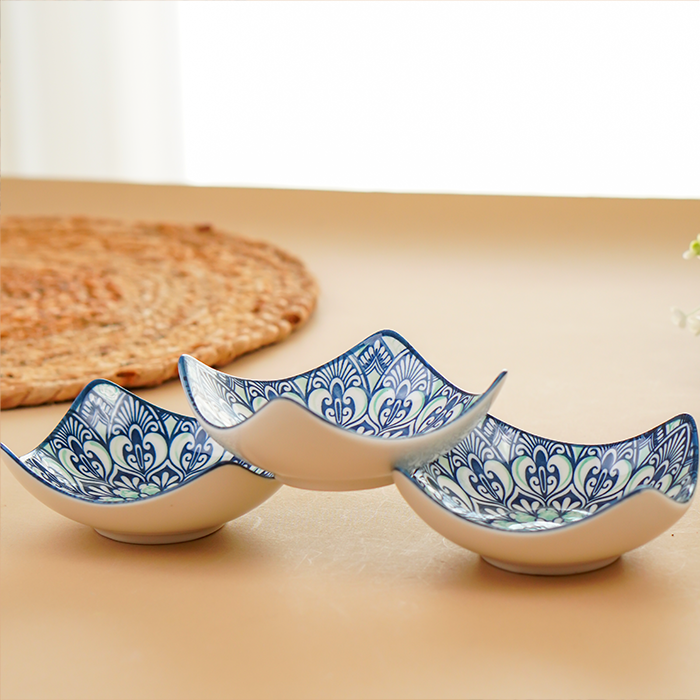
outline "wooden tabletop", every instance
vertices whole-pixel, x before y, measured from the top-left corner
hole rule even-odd
[[[27,493],[2,466],[1,697],[5,700],[314,698],[700,698],[700,501],[667,533],[599,572],[558,578],[522,576],[496,569],[432,531],[410,510],[393,486],[363,492],[329,493],[283,488],[262,506],[209,537],[185,544],[150,546],[119,544],[52,512]],[[700,417],[700,339],[671,325],[669,307],[691,309],[700,304],[700,264],[680,256],[700,230],[700,201],[367,194],[7,180],[2,183],[2,214],[83,214],[184,222],[205,222],[273,242],[302,258],[320,283],[320,303],[310,322],[286,341],[241,358],[228,368],[243,376],[273,378],[303,372],[328,360],[376,330],[393,327],[442,373],[465,390],[480,393],[503,367],[511,372],[492,413],[509,423],[547,437],[578,442],[609,442],[635,435],[683,411]],[[58,423],[68,404],[2,411],[2,440],[19,454],[29,451]],[[178,381],[136,393],[168,409],[190,413]]]

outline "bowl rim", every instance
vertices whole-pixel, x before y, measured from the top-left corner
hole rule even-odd
[[[174,412],[157,405],[141,397],[125,388],[107,379],[97,378],[85,385],[53,429],[38,445],[28,452],[19,456],[3,442],[0,442],[0,450],[20,468],[39,483],[61,495],[80,502],[103,506],[120,506],[145,502],[174,492],[185,487],[220,467],[233,466],[241,468],[255,476],[269,480],[275,480],[275,476],[265,470],[260,473],[251,469],[245,461],[237,457],[224,448],[233,458],[226,461],[220,461],[209,468],[193,476],[187,480],[155,494],[151,494],[134,499],[127,499],[112,501],[101,501],[69,493],[58,488],[42,479],[26,466],[22,460],[35,452],[53,436],[76,406],[80,405],[86,397],[96,386],[105,385],[114,387],[120,392],[135,398],[139,402],[157,411],[179,419],[184,419],[198,425],[198,420],[194,417]],[[208,435],[208,439],[217,444],[215,440]]]
[[[486,401],[495,399],[507,375],[507,370],[502,370],[482,393],[476,394],[462,389],[450,381],[419,353],[412,344],[396,331],[389,329],[383,329],[371,334],[345,351],[318,366],[297,374],[274,379],[255,379],[229,374],[206,364],[188,354],[181,355],[178,362],[180,380],[188,400],[200,423],[218,431],[227,431],[238,428],[263,413],[270,404],[278,402],[286,402],[297,407],[331,428],[347,435],[353,435],[380,443],[398,443],[422,438],[436,434],[467,414],[472,413]],[[214,374],[232,378],[245,384],[256,382],[267,384],[290,381],[312,374],[348,355],[375,336],[384,337],[391,337],[401,342],[411,354],[422,362],[432,374],[461,395],[474,398],[460,416],[432,431],[412,435],[389,438],[376,435],[367,435],[334,423],[310,409],[306,404],[302,404],[284,396],[278,396],[269,400],[260,408],[234,425],[222,426],[212,422],[202,415],[192,392],[187,371],[187,362],[194,361]]]
[[[421,492],[426,498],[463,523],[483,528],[489,531],[502,533],[506,535],[529,536],[541,536],[580,525],[620,504],[624,501],[646,491],[652,491],[657,493],[668,501],[687,509],[696,495],[698,482],[699,446],[697,425],[693,416],[687,413],[680,413],[645,431],[620,441],[601,443],[576,443],[557,441],[561,445],[577,447],[599,447],[603,448],[628,443],[646,436],[676,420],[681,420],[690,425],[693,456],[690,473],[693,477],[693,490],[687,501],[681,502],[649,485],[642,485],[602,508],[575,521],[562,523],[553,528],[538,530],[512,530],[496,527],[486,522],[470,519],[455,512],[433,497],[417,482],[413,479],[412,475],[429,465],[428,463],[412,468],[394,467],[393,471],[401,473],[410,484]],[[502,425],[515,430],[520,433],[541,439],[552,440],[518,428],[489,414],[486,416]],[[446,456],[451,450],[440,457]]]

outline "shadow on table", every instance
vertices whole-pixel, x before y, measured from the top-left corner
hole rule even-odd
[[[102,564],[112,567],[128,566],[136,568],[172,568],[175,573],[178,569],[195,567],[206,570],[234,570],[263,562],[269,558],[265,541],[252,528],[236,529],[231,523],[209,536],[188,542],[163,545],[138,545],[123,543],[108,539],[87,526],[61,520],[56,527],[45,529],[41,540],[36,533],[23,537],[24,557],[43,558],[48,567],[52,560],[60,559],[63,566],[91,564],[98,567]]]

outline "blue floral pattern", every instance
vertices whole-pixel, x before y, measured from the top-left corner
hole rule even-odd
[[[264,477],[273,478],[270,474],[243,461],[226,451],[208,436],[195,419],[158,408],[107,380],[95,380],[83,390],[55,430],[34,450],[20,459],[24,467],[40,480],[58,491],[83,500],[104,503],[121,503],[155,495],[182,485],[221,465],[233,463]]]
[[[181,376],[192,401],[206,421],[217,427],[229,427],[240,423],[258,411],[271,400],[282,397],[298,403],[329,422],[358,433],[386,438],[403,438],[430,432],[456,420],[478,397],[460,390],[441,376],[400,336],[392,331],[382,331],[371,336],[341,356],[312,371],[288,379],[273,381],[246,380],[224,374],[186,357],[181,358]]]
[[[688,503],[696,487],[698,475],[698,438],[695,423],[689,415],[681,415],[640,436],[621,443],[585,446],[552,441],[520,431],[490,416],[447,454],[415,470],[401,470],[429,496],[454,514],[473,522],[508,531],[531,531],[552,529],[576,521],[600,511],[642,489],[656,489],[679,503]]]

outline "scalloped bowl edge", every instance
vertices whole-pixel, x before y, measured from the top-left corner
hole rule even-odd
[[[501,371],[486,390],[481,394],[474,394],[459,387],[448,379],[420,354],[412,344],[396,331],[389,329],[384,329],[371,334],[342,353],[319,365],[297,374],[275,379],[252,379],[229,374],[207,364],[188,354],[181,355],[178,361],[179,377],[189,404],[203,427],[209,426],[220,431],[238,428],[262,413],[270,404],[280,401],[286,401],[301,408],[325,424],[337,430],[347,432],[347,429],[319,415],[304,405],[286,397],[276,397],[270,400],[252,416],[242,418],[239,422],[228,425],[216,424],[203,415],[191,386],[189,364],[196,365],[213,376],[229,377],[242,382],[260,382],[264,384],[290,382],[317,372],[350,354],[376,336],[388,336],[398,341],[436,377],[446,385],[463,395],[475,397],[474,403],[492,393],[494,400],[507,376],[507,370]],[[412,440],[431,434],[425,434],[392,439],[397,441]],[[385,442],[385,438],[366,434],[365,438]],[[447,427],[449,423],[431,432],[437,432]]]

